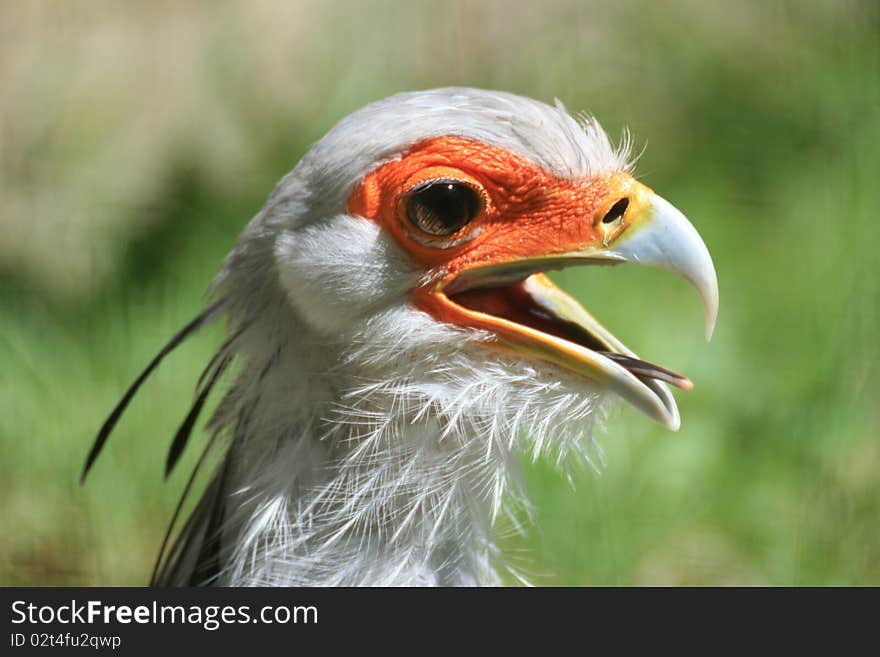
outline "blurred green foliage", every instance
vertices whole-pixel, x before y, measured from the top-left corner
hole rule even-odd
[[[638,351],[692,377],[696,390],[678,395],[684,426],[673,435],[622,407],[600,438],[607,462],[602,475],[576,468],[570,482],[546,462],[526,467],[539,524],[525,536],[504,539],[505,548],[542,584],[880,584],[880,339],[880,191],[880,11],[874,2],[682,2],[421,3],[8,3],[0,29],[0,354],[0,584],[143,584],[194,454],[164,486],[161,480],[163,453],[189,403],[195,379],[219,336],[215,331],[187,344],[157,374],[130,409],[85,489],[76,480],[93,434],[124,389],[164,341],[200,308],[203,292],[238,232],[279,179],[336,120],[367,102],[401,90],[460,84],[509,90],[591,111],[613,135],[627,125],[645,148],[638,175],[692,218],[714,255],[721,288],[721,312],[714,342],[704,344],[696,296],[673,276],[634,268],[566,271],[555,277]]]

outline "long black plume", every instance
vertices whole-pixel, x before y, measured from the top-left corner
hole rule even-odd
[[[213,318],[225,303],[225,299],[221,298],[213,303],[181,329],[160,351],[132,384],[101,427],[87,456],[80,479],[80,485],[84,482],[92,466],[99,455],[119,419],[142,384],[158,366],[164,358],[188,337],[199,329]]]
[[[187,415],[174,436],[167,455],[164,476],[167,479],[181,456],[197,419],[212,389],[231,361],[233,356],[227,352],[219,361],[207,382],[201,390]],[[209,367],[216,362],[212,359]]]
[[[163,566],[172,534],[179,518],[185,502],[193,488],[193,484],[216,440],[218,434],[214,433],[210,437],[189,477],[166,530],[150,579],[150,586],[158,586],[160,570]],[[183,541],[188,532],[193,531],[192,526],[198,522],[198,507],[190,516],[181,531],[181,535],[172,548],[172,553],[168,555],[167,561],[171,561],[174,557],[174,553],[183,551]],[[216,482],[210,482],[209,490],[216,487]]]
[[[249,324],[244,324],[232,335],[226,340],[212,357],[200,376],[196,385],[197,397],[186,417],[176,433],[169,450],[166,460],[165,478],[167,478],[175,466],[187,443],[194,425],[213,387],[232,359],[231,346],[242,334]]]

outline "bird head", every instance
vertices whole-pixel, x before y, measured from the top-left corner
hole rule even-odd
[[[719,305],[716,277],[709,251],[684,215],[631,175],[626,144],[616,149],[594,119],[571,117],[564,108],[505,93],[460,88],[399,94],[360,109],[337,124],[278,186],[261,212],[247,227],[216,282],[231,300],[228,312],[240,322],[262,322],[266,328],[251,350],[266,350],[279,340],[309,351],[313,370],[327,372],[356,367],[361,389],[405,390],[428,405],[481,398],[515,416],[529,403],[532,420],[542,422],[538,398],[581,400],[566,407],[588,415],[606,398],[620,397],[673,431],[680,426],[679,412],[667,384],[690,389],[689,379],[636,356],[577,301],[549,280],[544,272],[572,266],[616,265],[627,261],[677,272],[697,289],[704,303],[707,338],[712,333]]]
[[[230,332],[199,380],[195,401],[171,442],[165,475],[173,470],[211,390],[234,360],[240,371],[211,418],[207,452],[226,428],[231,438],[219,470],[170,551],[161,550],[153,582],[294,583],[472,582],[493,569],[491,523],[507,500],[521,437],[532,440],[533,455],[554,449],[561,465],[573,449],[588,458],[593,427],[609,399],[621,398],[672,430],[679,428],[679,413],[667,383],[689,390],[689,379],[637,356],[544,273],[566,267],[638,263],[677,272],[696,288],[704,302],[707,337],[711,335],[719,305],[712,258],[696,231],[680,212],[631,175],[626,144],[616,150],[594,119],[574,119],[563,108],[504,93],[458,87],[395,95],[350,114],[313,146],[246,227],[214,282],[215,301],[172,337],[122,397],[101,428],[83,466],[83,480],[132,397],[169,352],[205,324],[225,313]]]

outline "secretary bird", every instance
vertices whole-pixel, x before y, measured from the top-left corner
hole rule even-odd
[[[209,441],[196,470],[210,450],[220,450],[219,466],[173,543],[168,541],[181,507],[175,513],[152,578],[153,585],[476,585],[509,581],[504,559],[492,540],[493,522],[524,496],[517,483],[518,455],[550,453],[561,461],[589,456],[594,428],[601,422],[608,401],[620,397],[671,430],[679,429],[680,416],[667,384],[690,390],[689,379],[638,357],[543,272],[566,267],[634,262],[674,271],[691,283],[703,299],[708,340],[717,317],[718,289],[712,258],[697,232],[679,211],[632,177],[628,138],[616,149],[594,119],[513,94],[465,88],[448,88],[395,95],[360,109],[335,125],[278,185],[262,209],[244,229],[211,287],[211,303],[167,344],[132,385],[99,432],[82,472],[83,480],[119,418],[144,380],[177,344],[209,322],[224,319],[229,333],[197,383],[194,404],[171,442],[165,476],[176,464],[211,390],[228,374],[228,388],[208,424]]]

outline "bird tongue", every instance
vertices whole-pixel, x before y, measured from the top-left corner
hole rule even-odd
[[[650,362],[622,354],[604,351],[598,351],[601,355],[618,363],[635,375],[641,379],[647,378],[660,380],[684,390],[688,391],[693,389],[693,384],[689,378],[663,367]]]

